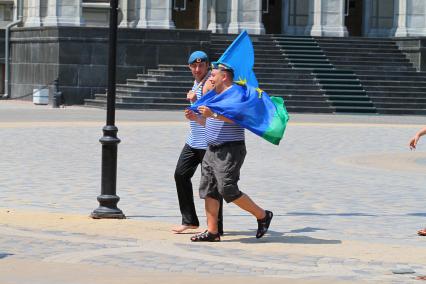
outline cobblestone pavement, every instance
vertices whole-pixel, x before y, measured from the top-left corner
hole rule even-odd
[[[193,244],[188,241],[175,241],[172,234],[168,240],[153,239],[145,242],[138,238],[116,237],[100,238],[96,235],[57,229],[30,228],[0,221],[0,262],[9,259],[40,259],[49,262],[77,263],[98,266],[131,267],[141,271],[174,272],[184,271],[201,275],[213,275],[303,279],[314,280],[324,277],[339,281],[371,281],[375,283],[405,283],[418,282],[414,277],[426,274],[426,258],[410,260],[406,256],[375,259],[289,252],[280,249],[266,254],[259,248],[259,243],[292,246],[330,247],[330,251],[345,242],[399,248],[402,253],[426,252],[426,238],[416,237],[416,231],[426,224],[424,173],[426,169],[426,141],[421,141],[417,151],[408,150],[408,140],[426,121],[425,117],[326,115],[292,115],[284,140],[278,148],[247,132],[248,155],[242,170],[240,188],[263,207],[273,211],[275,215],[269,235],[260,241],[253,239],[257,222],[230,203],[224,209],[226,235],[220,244]],[[0,193],[1,207],[27,211],[87,215],[98,206],[96,197],[100,192],[101,131],[106,111],[76,107],[57,109],[23,103],[0,102],[0,140],[2,151],[0,162]],[[171,225],[180,222],[173,177],[174,168],[188,129],[181,112],[131,111],[119,111],[117,115],[120,143],[118,149],[118,181],[117,192],[121,199],[118,205],[129,219],[142,222],[153,221]],[[203,204],[196,196],[197,210],[204,224]],[[194,178],[195,185],[199,180],[199,171]],[[232,244],[244,244],[241,249]]]

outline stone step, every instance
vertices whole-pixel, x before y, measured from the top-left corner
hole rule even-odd
[[[381,90],[377,91],[378,90],[374,91],[366,91],[369,97],[373,98],[376,97],[376,98],[383,97],[390,97],[388,98],[397,97],[416,98],[424,98],[426,97],[424,92],[419,92],[393,91],[385,91]]]
[[[353,100],[355,101],[349,100],[338,100],[334,101],[330,101],[331,105],[335,107],[352,107],[356,108],[361,107],[365,108],[365,107],[369,108],[373,108],[374,106],[372,102],[370,101],[359,101]]]
[[[280,49],[286,52],[288,51],[295,50],[306,51],[310,51],[315,50],[313,51],[320,50],[321,50],[320,47],[316,46],[297,45],[280,45]]]
[[[364,65],[351,65],[343,63],[338,63],[334,62],[333,65],[337,68],[339,68],[351,70],[356,73],[363,71],[373,71],[373,69],[376,73],[386,72],[387,70],[392,69],[396,71],[409,71],[414,72],[415,68],[414,67],[404,66],[393,66],[371,65],[366,64]]]
[[[374,102],[374,105],[379,108],[389,108],[394,109],[392,108],[409,109],[425,109],[426,111],[426,104],[416,103],[407,103],[385,102]]]
[[[314,59],[296,58],[288,58],[288,62],[295,63],[319,63],[330,64],[330,63],[327,58],[318,58]]]
[[[343,42],[327,42],[321,41],[318,44],[320,48],[326,49],[331,48],[348,49],[353,50],[362,49],[377,50],[377,49],[384,50],[382,49],[389,50],[398,50],[398,46],[392,43],[380,44],[363,43]]]
[[[286,55],[287,58],[292,60],[295,59],[304,59],[308,60],[311,59],[327,59],[327,57],[323,54],[310,55],[300,54],[295,54],[297,55],[289,54],[291,55]]]
[[[375,103],[397,103],[404,104],[408,103],[417,104],[422,104],[426,106],[426,97],[413,97],[415,98],[409,97],[370,97],[371,101]]]
[[[143,86],[171,86],[182,87],[191,88],[193,84],[194,80],[187,80],[163,81],[149,80],[131,79],[127,79],[127,83],[132,85]]]
[[[164,81],[174,81],[172,80],[181,81],[189,81],[193,82],[194,79],[193,78],[190,74],[190,72],[189,71],[187,76],[181,76],[161,75],[155,75],[141,74],[137,74],[137,79],[140,80],[148,80],[161,82]]]
[[[155,92],[154,94],[151,92],[147,92],[132,90],[123,90],[117,89],[116,93],[118,97],[119,96],[123,96],[140,97],[153,96],[163,98],[186,98],[186,93],[178,92]]]
[[[282,41],[274,40],[274,43],[283,47],[292,46],[298,46],[313,47],[317,47],[319,46],[317,42],[313,41]]]
[[[365,95],[357,95],[359,96],[351,95],[331,95],[329,96],[327,96],[330,101],[371,101],[369,97]]]
[[[315,74],[317,75],[315,77],[319,80],[355,80],[359,80],[357,76],[353,74],[342,74],[334,73],[330,73],[328,74]]]
[[[336,46],[322,46],[322,48],[321,48],[325,53],[330,52],[344,52],[348,53],[350,49],[350,53],[354,54],[355,53],[375,53],[379,54],[388,53],[393,54],[395,53],[400,54],[401,52],[397,47],[381,48],[376,48],[376,49],[357,47],[359,48],[343,48]]]
[[[400,76],[409,77],[426,78],[426,72],[418,72],[415,70],[395,70],[395,68],[391,70],[382,70],[379,73],[376,71],[368,69],[358,70],[354,71],[357,76],[367,76],[371,75],[376,76],[374,75],[389,76]]]
[[[329,79],[319,78],[316,80],[319,84],[326,85],[330,85],[328,84],[335,85],[355,85],[359,86],[361,85],[359,80],[355,78],[345,79],[341,79],[331,78]]]
[[[309,51],[303,50],[286,50],[282,52],[287,55],[297,55],[301,54],[310,55],[323,54],[325,53],[321,50],[307,50]]]
[[[394,115],[426,115],[426,109],[416,109],[400,108],[402,109],[396,108],[391,108],[385,107],[387,108],[377,108],[377,113],[381,114]]]
[[[364,96],[369,93],[363,90],[358,90],[340,89],[328,89],[323,91],[328,96]]]
[[[385,87],[392,86],[398,87],[402,86],[413,87],[414,84],[417,87],[425,87],[426,89],[426,81],[420,81],[416,82],[410,81],[394,81],[388,80],[390,81],[376,80],[363,80],[362,83],[362,85],[367,86],[387,86]]]
[[[353,59],[339,60],[341,59],[330,58],[330,63],[332,64],[342,66],[340,65],[357,66],[363,66],[367,65],[368,66],[373,65],[376,67],[406,67],[413,68],[413,66],[408,60],[404,62],[399,62],[379,61],[375,61],[374,59],[366,61],[360,61]]]
[[[361,106],[357,107],[351,106],[335,106],[335,112],[338,113],[376,113],[377,111],[375,107]]]
[[[306,67],[313,68],[333,68],[332,64],[328,63],[289,63],[289,64],[297,67],[306,68]]]
[[[396,44],[396,43],[393,39],[385,38],[373,38],[361,37],[363,38],[355,37],[344,37],[346,38],[338,37],[314,37],[315,40],[321,43],[322,42],[326,42],[347,43],[361,43],[378,44],[391,43]]]
[[[363,88],[361,85],[357,84],[358,85],[344,84],[321,84],[321,89],[328,90],[361,90],[362,92]]]
[[[327,56],[328,59],[333,62],[339,62],[356,61],[354,62],[361,61],[372,61],[380,63],[393,62],[409,63],[409,61],[405,56],[401,55],[400,57],[380,57],[374,56],[370,57],[360,56],[350,56],[346,57],[336,56]]]
[[[420,82],[426,81],[426,77],[416,76],[389,76],[378,74],[376,75],[357,75],[358,78],[362,81],[393,81],[410,82],[416,85],[419,81]]]
[[[326,101],[316,101],[314,100],[307,103],[308,102],[304,100],[298,101],[300,100],[289,100],[285,102],[286,108],[290,107],[299,106],[305,106],[309,105],[311,107],[329,107],[330,105],[330,103]]]
[[[334,108],[328,107],[319,107],[301,106],[288,106],[290,107],[286,107],[288,112],[291,113],[332,113],[334,112]]]
[[[408,93],[409,92],[423,92],[425,95],[426,97],[426,87],[418,87],[398,86],[370,86],[364,85],[364,89],[367,91],[404,91]]]

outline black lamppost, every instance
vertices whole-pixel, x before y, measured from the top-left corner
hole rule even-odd
[[[117,36],[117,22],[118,0],[110,0],[109,42],[108,61],[108,81],[107,104],[107,111],[106,124],[103,128],[103,136],[99,140],[102,145],[102,166],[101,195],[97,196],[100,206],[92,212],[91,217],[96,219],[105,218],[123,219],[125,216],[121,210],[117,208],[117,204],[120,198],[116,194],[117,166],[117,146],[120,140],[117,136],[118,129],[115,125],[115,111],[116,89],[116,58]]]

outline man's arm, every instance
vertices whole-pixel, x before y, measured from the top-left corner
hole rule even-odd
[[[205,118],[210,117],[220,120],[221,120],[228,123],[234,123],[233,121],[221,115],[214,115],[214,114],[211,110],[211,109],[205,106],[199,106],[198,109],[203,117]]]
[[[194,121],[203,126],[205,126],[206,120],[203,116],[199,115],[198,115],[191,110],[185,109],[185,117],[189,120]]]

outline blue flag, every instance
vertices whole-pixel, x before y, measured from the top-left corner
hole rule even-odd
[[[232,43],[218,60],[216,64],[222,63],[234,70],[234,80],[238,82],[244,83],[254,87],[258,87],[258,82],[256,78],[255,74],[253,70],[254,62],[254,50],[249,36],[247,32],[243,31]]]
[[[218,95],[214,90],[210,91],[188,108],[198,113],[198,107],[203,105],[208,107],[213,111],[220,115],[226,117],[257,135],[274,144],[278,145],[283,136],[289,117],[284,105],[282,98],[274,97],[270,97],[265,93],[256,88],[247,85],[243,86],[235,84],[230,88]]]
[[[199,106],[208,106],[212,111],[229,119],[259,136],[272,143],[278,145],[282,138],[286,127],[289,116],[286,110],[282,97],[270,97],[262,90],[258,88],[258,83],[253,70],[254,60],[254,50],[250,38],[245,30],[233,42],[215,64],[222,64],[233,70],[235,84],[230,88],[219,94],[213,90],[204,95],[189,108],[197,113]]]

